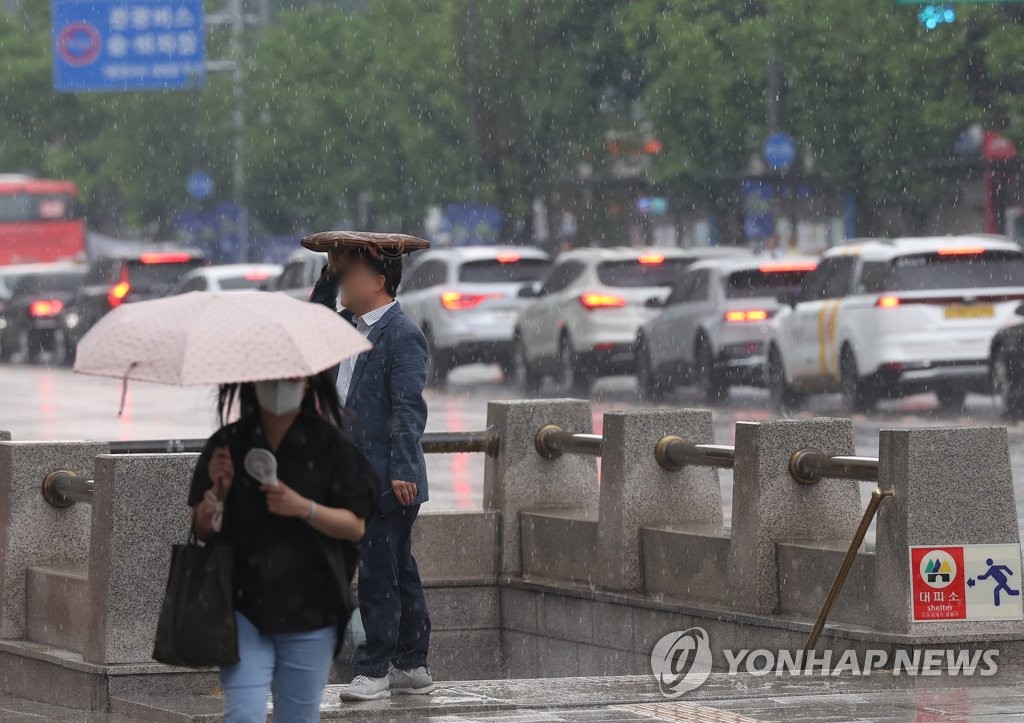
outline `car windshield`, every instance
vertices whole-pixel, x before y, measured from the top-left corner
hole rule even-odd
[[[56,274],[52,273],[21,277],[14,289],[13,296],[34,295],[61,292],[71,292],[76,290],[80,287],[85,273],[66,273]]]
[[[693,260],[686,258],[675,258],[669,259],[659,258],[650,260],[641,260],[635,259],[603,262],[597,266],[597,274],[600,281],[604,286],[619,287],[667,287],[675,285]]]
[[[226,291],[258,289],[261,285],[269,281],[271,277],[257,274],[251,276],[251,278],[245,276],[229,277],[219,279],[219,285],[221,289]]]
[[[468,262],[462,264],[459,269],[459,281],[469,283],[525,283],[539,281],[547,271],[549,264],[546,260],[529,258],[525,259],[514,255],[508,257]]]
[[[918,254],[899,257],[893,260],[884,274],[872,284],[874,288],[868,291],[925,291],[932,290],[1024,286],[1024,256],[1014,251],[972,251]]]
[[[774,297],[780,293],[789,290],[798,290],[809,270],[780,270],[776,271],[755,269],[734,272],[729,275],[726,287],[726,298],[741,298]]]
[[[132,262],[128,264],[129,281],[133,287],[142,288],[168,288],[177,284],[187,272],[202,265],[202,259],[192,259],[184,262],[166,262],[156,263]]]

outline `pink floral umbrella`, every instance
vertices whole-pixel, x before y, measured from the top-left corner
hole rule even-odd
[[[322,305],[299,301],[281,293],[222,293],[194,292],[167,298],[121,305],[106,315],[83,337],[78,346],[73,370],[78,373],[176,385],[209,385],[311,376],[370,348],[371,344],[339,315]]]

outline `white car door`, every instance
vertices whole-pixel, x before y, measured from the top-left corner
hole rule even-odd
[[[668,297],[664,311],[648,325],[648,334],[645,341],[651,352],[652,360],[655,368],[676,367],[686,363],[682,355],[681,318],[685,313],[687,304],[685,302],[696,280],[694,273],[690,272],[683,275]]]
[[[582,263],[576,260],[569,260],[556,264],[551,270],[536,299],[521,312],[518,323],[529,360],[552,359],[557,356],[562,313],[562,304],[567,303],[565,296],[566,290],[580,274],[584,268]]]
[[[782,337],[780,346],[791,380],[810,379],[817,380],[838,378],[838,350],[834,347],[836,319],[841,301],[849,292],[856,256],[834,256],[822,260],[817,269],[808,276],[790,315],[781,323]]]

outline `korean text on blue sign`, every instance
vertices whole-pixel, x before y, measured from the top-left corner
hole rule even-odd
[[[155,90],[196,87],[203,82],[205,75],[204,31],[202,0],[52,0],[52,31],[54,88],[58,91],[102,91]]]

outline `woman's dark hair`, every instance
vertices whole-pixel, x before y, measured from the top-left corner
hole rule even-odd
[[[344,419],[333,375],[327,370],[308,378],[309,385],[302,402],[302,410],[317,414],[340,428],[345,429]],[[230,415],[237,401],[240,418],[255,414],[260,410],[254,384],[246,382],[220,385],[218,392],[217,409],[218,418],[221,426],[225,426],[230,423]]]

